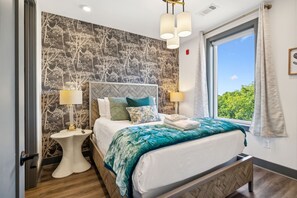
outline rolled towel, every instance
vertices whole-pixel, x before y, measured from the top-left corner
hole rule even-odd
[[[180,129],[187,130],[195,129],[199,127],[200,125],[200,123],[196,121],[190,120],[181,120],[173,122],[167,119],[165,119],[164,121],[164,125],[165,124],[176,127]]]
[[[187,120],[188,118],[188,117],[181,115],[177,114],[173,114],[171,115],[165,115],[165,119],[172,121],[172,122],[182,120]]]

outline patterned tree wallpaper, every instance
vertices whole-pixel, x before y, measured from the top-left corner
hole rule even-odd
[[[159,84],[159,111],[165,113],[170,113],[174,111],[174,106],[169,101],[169,95],[168,91],[177,90],[179,69],[178,64],[178,50],[166,50],[166,43],[162,41],[114,29],[88,23],[77,20],[48,13],[42,13],[42,97],[43,155],[44,159],[61,155],[61,150],[54,140],[50,139],[50,135],[68,127],[64,124],[69,121],[68,111],[66,106],[59,105],[59,92],[67,82],[75,82],[83,91],[83,105],[76,105],[74,112],[74,118],[77,126],[83,128],[88,128],[88,81],[117,82],[155,84]]]

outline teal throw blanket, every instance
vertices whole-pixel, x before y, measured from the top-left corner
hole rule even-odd
[[[153,150],[187,141],[195,140],[213,135],[227,132],[235,130],[241,130],[246,136],[244,129],[238,125],[226,121],[207,118],[194,119],[195,120],[200,122],[201,126],[196,129],[188,131],[182,131],[172,128],[167,127],[164,125],[148,125],[128,127],[117,132],[114,136],[111,144],[104,160],[105,164],[105,167],[112,171],[116,174],[116,183],[119,188],[121,195],[124,196],[132,197],[132,174],[141,156],[146,153]],[[242,143],[246,146],[246,140]]]

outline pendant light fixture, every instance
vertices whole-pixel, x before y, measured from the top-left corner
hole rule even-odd
[[[182,12],[177,15],[177,33],[179,37],[186,37],[190,35],[191,35],[192,31],[191,20],[191,14],[188,12]]]
[[[160,24],[160,37],[163,39],[170,39],[174,37],[175,25],[175,17],[174,15],[169,13],[168,10],[168,2],[166,2],[167,9],[167,13],[161,15]]]
[[[177,28],[175,28],[175,33],[173,38],[167,40],[167,48],[170,49],[175,49],[179,48],[180,39],[178,35],[177,34]]]
[[[160,24],[160,37],[167,40],[167,48],[170,49],[175,49],[179,47],[179,37],[185,37],[191,35],[192,31],[191,14],[190,12],[185,12],[185,4],[184,0],[163,0],[166,4],[167,11],[166,13],[161,15]],[[176,20],[177,28],[175,25],[175,21],[174,8],[175,4],[178,4],[183,6],[183,11],[177,15],[177,22]],[[169,2],[171,4],[172,8],[172,13],[171,15],[168,11]]]

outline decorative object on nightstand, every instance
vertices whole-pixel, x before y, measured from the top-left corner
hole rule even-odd
[[[71,131],[74,131],[76,128],[73,121],[73,105],[76,104],[82,104],[82,91],[74,89],[69,89],[67,90],[63,89],[65,90],[60,90],[60,105],[68,105],[69,111],[69,119],[70,117],[69,129],[67,130]]]
[[[170,95],[170,100],[171,102],[175,102],[175,113],[178,114],[179,114],[179,102],[185,101],[184,100],[184,93],[180,92],[171,92]]]
[[[87,130],[77,129],[73,131],[69,132],[67,129],[51,135],[51,138],[58,142],[61,146],[63,150],[63,154],[62,159],[59,165],[55,170],[52,175],[55,178],[62,178],[70,175],[73,173],[78,173],[83,172],[87,170],[91,167],[90,163],[86,160],[82,154],[81,149],[81,147],[84,141],[92,132],[91,130]]]

